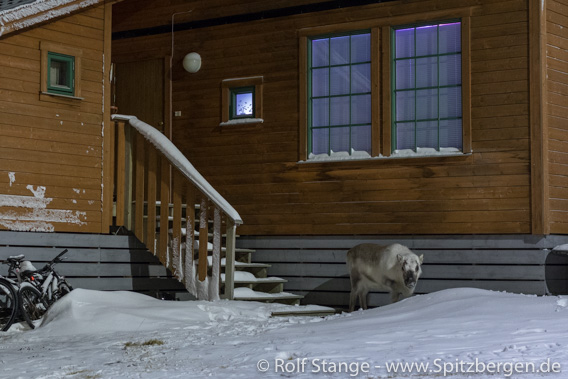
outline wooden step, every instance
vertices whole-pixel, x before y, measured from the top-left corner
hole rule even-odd
[[[274,302],[286,304],[298,304],[303,297],[303,296],[285,292],[273,293],[267,293],[263,292],[255,291],[249,288],[242,287],[240,288],[235,288],[234,293],[234,300],[247,301],[270,302]]]
[[[277,277],[271,277],[259,278],[248,272],[244,271],[236,271],[234,277],[234,284],[277,284],[286,283],[287,280]],[[221,275],[221,282],[224,283],[225,281],[225,275],[223,272]]]
[[[282,310],[274,311],[270,312],[272,317],[288,317],[292,316],[315,317],[324,317],[332,315],[339,313],[336,309],[329,307],[314,305],[308,305],[304,306],[297,306],[283,307]]]

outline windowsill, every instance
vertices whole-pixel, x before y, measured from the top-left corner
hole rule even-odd
[[[261,118],[243,118],[239,119],[235,119],[224,122],[222,122],[219,124],[222,128],[223,126],[240,125],[259,124],[264,122],[265,121]]]
[[[409,150],[396,150],[389,156],[385,156],[381,155],[373,157],[364,151],[355,151],[351,156],[346,152],[332,153],[331,155],[325,154],[316,155],[310,154],[308,160],[304,161],[298,161],[297,164],[325,163],[330,162],[366,161],[387,160],[413,159],[417,158],[460,157],[466,157],[471,155],[471,153],[464,153],[454,148],[443,149],[440,151],[428,148],[418,148],[418,151]]]
[[[84,100],[84,98],[82,97],[71,96],[69,95],[58,94],[47,92],[41,91],[40,93],[40,97],[43,96],[55,97],[60,98],[74,100]]]

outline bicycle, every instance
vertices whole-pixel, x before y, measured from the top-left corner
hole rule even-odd
[[[49,307],[47,302],[43,298],[41,293],[34,284],[28,282],[22,279],[22,266],[24,266],[24,270],[29,271],[36,268],[28,261],[24,261],[25,255],[19,255],[10,257],[3,263],[9,265],[8,272],[8,278],[2,278],[9,282],[11,287],[17,294],[15,304],[16,302],[15,313],[17,314],[18,307],[24,319],[31,328],[35,329],[34,321],[41,319]],[[15,320],[15,314],[11,321],[6,323],[3,330],[8,330],[11,325]],[[14,276],[17,280],[13,280]]]
[[[25,281],[32,284],[41,294],[42,299],[47,303],[48,308],[59,299],[73,290],[72,286],[66,281],[64,277],[56,272],[53,266],[63,260],[61,257],[69,251],[65,249],[58,255],[44,266],[42,269],[38,270],[30,263],[27,261],[26,265],[22,269],[21,275]]]
[[[11,280],[4,277],[0,276],[0,331],[7,331],[11,326],[15,320],[16,316],[18,312],[18,306],[19,306],[17,293],[14,288],[17,286],[17,283]]]

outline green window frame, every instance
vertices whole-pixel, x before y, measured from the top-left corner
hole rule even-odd
[[[73,56],[51,52],[47,52],[47,92],[50,93],[63,95],[74,96],[75,92],[75,57]]]
[[[255,118],[255,86],[247,86],[245,87],[231,88],[230,91],[229,120],[239,119],[250,118]]]
[[[350,32],[311,36],[307,40],[307,140],[308,154],[319,155],[346,151],[350,156],[355,151],[366,151],[370,156],[372,141],[372,106],[371,95],[372,91],[371,72],[372,59],[371,52],[371,30],[359,30]],[[348,44],[342,48],[340,44]]]
[[[391,151],[410,149],[416,151],[420,148],[432,148],[438,151],[445,148],[463,150],[463,140],[462,71],[461,19],[453,19],[444,21],[398,26],[391,29],[391,47],[392,51],[391,68],[391,94],[392,114]]]

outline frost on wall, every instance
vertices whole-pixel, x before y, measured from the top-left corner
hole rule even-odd
[[[46,187],[28,185],[26,188],[31,192],[31,196],[11,195],[0,195],[0,225],[9,230],[16,231],[29,231],[54,232],[54,227],[52,223],[63,223],[81,225],[85,225],[86,213],[79,211],[52,209],[46,209],[53,199],[45,197]],[[11,185],[15,180],[15,176],[10,175]],[[3,210],[4,207],[12,208],[16,208],[19,210]]]

